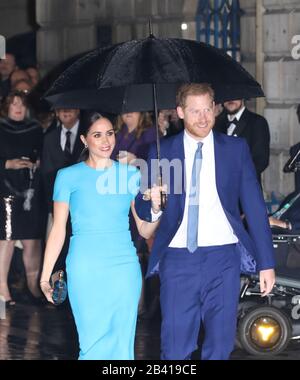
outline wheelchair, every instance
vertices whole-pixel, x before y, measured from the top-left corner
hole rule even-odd
[[[240,298],[239,302],[237,344],[251,355],[266,357],[275,355],[283,352],[291,340],[300,340],[300,233],[296,235],[273,232],[273,244],[275,253],[276,265],[276,282],[271,294],[265,297],[260,297],[259,279],[257,275],[243,276],[241,278]]]

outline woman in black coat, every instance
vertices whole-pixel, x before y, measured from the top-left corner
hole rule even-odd
[[[12,306],[16,303],[12,300],[8,285],[8,274],[14,250],[15,242],[20,239],[23,247],[23,258],[28,288],[33,296],[39,297],[40,293],[38,285],[38,280],[41,258],[41,239],[42,235],[41,204],[41,194],[39,166],[39,159],[42,146],[43,132],[37,121],[27,118],[27,107],[26,94],[19,92],[12,92],[5,99],[2,110],[4,117],[0,119],[0,295],[4,297],[7,306]]]

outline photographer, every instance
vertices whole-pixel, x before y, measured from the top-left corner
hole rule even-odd
[[[300,233],[300,191],[295,191],[287,196],[282,202],[277,211],[270,216],[269,217],[269,222],[272,229],[276,233],[281,232],[295,234]]]
[[[300,154],[298,154],[298,153],[300,149],[300,142],[298,142],[298,143],[291,147],[290,150],[290,155],[291,157],[285,166],[284,171],[287,172],[294,171],[295,166],[299,166],[300,164]],[[300,191],[300,172],[299,170],[295,170],[295,189],[296,191]],[[300,105],[299,103],[296,111],[299,124],[300,124]],[[293,160],[293,168],[289,169],[288,164],[292,162]]]

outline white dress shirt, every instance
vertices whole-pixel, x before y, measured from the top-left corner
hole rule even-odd
[[[61,133],[60,138],[60,142],[62,150],[64,151],[66,142],[66,134],[69,130],[71,133],[70,137],[71,149],[72,154],[73,152],[73,151],[79,126],[79,119],[70,130],[64,127],[64,125],[62,125]]]
[[[215,168],[214,141],[212,130],[203,140],[202,155],[202,164],[200,174],[199,209],[198,228],[198,246],[215,246],[236,243],[238,240],[230,224],[227,219],[220,201],[216,187]],[[188,203],[190,187],[190,182],[195,152],[197,148],[197,143],[185,130],[184,136],[185,165],[186,173],[186,195],[183,220],[169,246],[175,248],[187,248],[187,231]]]
[[[239,121],[246,107],[244,105],[236,114],[230,115],[228,113],[227,117],[229,122],[232,122],[235,118],[238,122]],[[236,124],[232,123],[231,123],[227,129],[227,135],[232,136],[230,135],[237,136],[234,134],[234,130],[236,129]]]

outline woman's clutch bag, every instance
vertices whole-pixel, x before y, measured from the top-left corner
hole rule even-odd
[[[64,302],[67,296],[67,284],[65,279],[64,272],[63,270],[60,270],[56,272],[51,276],[51,284],[53,291],[52,298],[55,305],[59,305]]]

